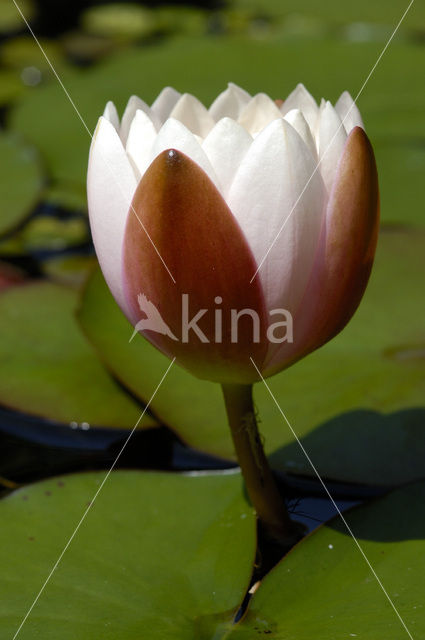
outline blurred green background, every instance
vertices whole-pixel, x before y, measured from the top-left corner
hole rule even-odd
[[[74,321],[73,310],[81,305],[81,287],[95,264],[87,222],[85,179],[90,138],[11,0],[0,0],[0,285],[6,289],[1,297],[0,404],[66,424],[76,421],[126,429],[133,424],[139,405],[101,369],[92,345],[122,383],[143,402],[159,380],[162,361],[158,361],[158,380],[150,380],[155,355],[140,352],[140,371],[129,364],[135,352],[127,352],[127,362],[118,363],[122,351],[97,332],[102,327],[100,311],[90,320],[90,301],[83,305],[84,336]],[[423,432],[425,338],[423,333],[424,213],[425,177],[425,3],[415,1],[357,102],[376,153],[381,191],[382,229],[373,279],[356,318],[334,342],[271,381],[299,436],[320,435],[309,442],[319,467],[328,477],[385,484],[422,475],[424,449],[411,446]],[[347,5],[336,0],[229,0],[199,4],[17,1],[91,132],[106,103],[111,98],[121,113],[131,93],[150,103],[165,85],[193,93],[208,105],[230,80],[253,93],[263,91],[282,99],[302,81],[319,102],[322,96],[334,101],[345,88],[355,97],[408,5],[405,0],[361,0]],[[157,422],[171,426],[186,443],[228,459],[232,455],[218,391],[210,385],[180,377],[160,396],[145,427]],[[267,446],[277,467],[300,473],[310,473],[302,457],[291,449],[293,439],[262,390],[257,391]],[[42,283],[41,289],[18,293],[10,285],[29,278],[49,277],[49,283]],[[27,309],[31,306],[31,331],[27,330]],[[402,465],[394,469],[394,459],[406,456]]]

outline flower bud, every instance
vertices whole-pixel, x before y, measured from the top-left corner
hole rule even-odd
[[[99,122],[91,147],[88,177],[89,212],[94,243],[104,276],[117,302],[135,328],[164,353],[198,376],[223,383],[249,383],[259,379],[253,361],[264,376],[274,374],[325,343],[342,329],[354,313],[365,290],[373,260],[378,230],[378,185],[374,156],[357,109],[346,91],[334,106],[323,100],[320,107],[301,84],[281,105],[262,93],[253,97],[233,84],[206,109],[195,97],[166,88],[150,107],[136,97],[131,98],[120,124],[115,108],[110,102]]]

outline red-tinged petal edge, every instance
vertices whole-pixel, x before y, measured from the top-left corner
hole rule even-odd
[[[328,203],[321,244],[308,287],[294,322],[294,345],[283,350],[267,365],[267,373],[271,375],[284,368],[327,342],[344,328],[359,305],[367,285],[373,263],[379,227],[379,195],[377,171],[372,147],[363,129],[355,126],[348,137],[339,163],[336,177]]]
[[[267,350],[266,331],[266,314],[262,289],[258,279],[250,284],[250,276],[256,269],[256,263],[244,236],[234,217],[221,195],[203,170],[183,153],[171,149],[163,152],[154,160],[137,187],[129,213],[125,233],[123,249],[123,284],[133,326],[148,316],[140,308],[137,297],[141,294],[154,306],[169,329],[162,327],[162,333],[143,325],[140,329],[147,339],[169,357],[176,357],[178,363],[199,377],[220,382],[254,382],[258,377],[249,357],[262,364]],[[208,341],[204,343],[192,329],[188,330],[187,341],[183,342],[182,309],[182,294],[187,295],[189,321],[201,310],[207,309],[196,324]],[[238,323],[237,343],[231,341],[231,309],[238,311],[249,309],[258,314],[260,330],[259,342],[254,341],[252,316],[242,315]],[[216,328],[222,325],[221,343]],[[159,254],[167,266],[169,273],[160,259]]]

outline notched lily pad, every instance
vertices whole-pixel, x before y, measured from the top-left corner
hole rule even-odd
[[[244,497],[239,473],[192,476],[169,474],[119,471],[112,474],[97,498],[73,541],[21,631],[23,640],[39,636],[46,640],[92,640],[95,636],[107,640],[133,640],[146,634],[153,640],[190,640],[194,638],[220,638],[233,619],[248,585],[254,560],[256,540],[254,515]],[[0,606],[0,633],[2,637],[12,637],[106,475],[104,471],[56,478],[18,490],[0,502],[0,552],[2,595]]]
[[[296,546],[264,580],[251,601],[246,617],[228,637],[234,640],[262,637],[277,638],[281,640],[328,640],[332,638],[350,638],[398,640],[406,636],[406,632],[378,582],[340,518],[336,517],[331,523],[323,526]],[[425,498],[425,483],[418,483],[400,489],[379,500],[353,510],[345,516],[360,545],[402,619],[414,638],[420,638],[425,632],[425,609],[421,595],[425,587],[423,564],[419,561],[425,554],[425,522],[423,516],[423,506]]]

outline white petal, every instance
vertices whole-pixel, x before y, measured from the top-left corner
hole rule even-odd
[[[182,95],[172,110],[169,117],[176,119],[183,123],[191,132],[205,138],[215,123],[214,119],[211,116],[206,108],[198,99],[188,93]]]
[[[344,91],[339,98],[335,105],[335,109],[342,120],[347,133],[348,133],[356,126],[364,127],[363,121],[359,110],[348,91]]]
[[[296,131],[282,119],[273,122],[257,136],[243,160],[233,182],[227,201],[242,229],[252,250],[258,266],[262,263],[257,276],[262,284],[268,309],[285,308],[294,314],[304,293],[313,263],[320,232],[324,207],[324,188],[320,173],[314,172],[315,163],[309,151]]]
[[[309,126],[302,113],[299,109],[293,109],[287,113],[284,118],[298,133],[301,137],[306,145],[310,150],[314,159],[317,160],[317,155],[316,144]]]
[[[157,135],[156,139],[150,154],[150,162],[152,162],[159,154],[168,149],[175,149],[182,152],[194,161],[204,170],[215,185],[219,188],[219,183],[217,177],[206,154],[195,137],[184,124],[173,118],[169,118],[165,123]]]
[[[249,102],[242,111],[239,117],[238,122],[243,126],[253,135],[258,133],[274,120],[282,118],[282,114],[274,101],[270,97],[263,93],[259,93],[253,98]]]
[[[225,117],[229,117],[237,120],[243,108],[248,104],[251,99],[250,94],[233,83],[229,83],[228,88],[217,97],[211,105],[209,109],[210,115],[217,121]]]
[[[103,117],[107,119],[114,126],[117,131],[119,131],[120,125],[119,117],[117,111],[116,107],[112,101],[108,101],[106,105],[104,110]]]
[[[181,96],[181,94],[172,87],[165,87],[156,98],[151,107],[151,110],[157,115],[161,122],[161,125],[168,118],[171,112],[175,105],[178,101]]]
[[[159,129],[161,123],[157,115],[153,113],[149,106],[142,100],[138,97],[133,95],[130,98],[125,109],[122,119],[120,133],[121,139],[124,145],[126,144],[131,124],[137,110],[143,110],[152,121],[155,127]]]
[[[137,178],[140,180],[150,163],[151,150],[157,136],[156,130],[152,122],[143,110],[137,110],[135,115],[132,121],[127,141],[126,148],[127,153],[136,171]]]
[[[87,182],[88,204],[91,230],[96,251],[104,276],[115,298],[122,309],[127,309],[122,289],[121,276],[122,246],[126,221],[129,209],[137,184],[135,176],[120,139],[113,125],[106,119],[101,116],[94,134],[90,151]]]
[[[210,132],[203,143],[202,147],[209,159],[215,171],[221,186],[221,193],[226,198],[236,172],[244,156],[248,150],[252,142],[252,138],[241,125],[237,124],[233,119],[227,117],[220,120]]]
[[[301,110],[314,136],[315,127],[318,114],[318,107],[316,102],[312,95],[308,91],[303,84],[300,83],[289,95],[285,100],[281,108],[282,113],[285,115],[291,110],[295,108]]]
[[[317,134],[318,150],[320,162],[320,170],[326,187],[329,194],[336,173],[337,165],[346,141],[347,134],[339,116],[328,100],[321,110],[318,123],[318,130]]]

